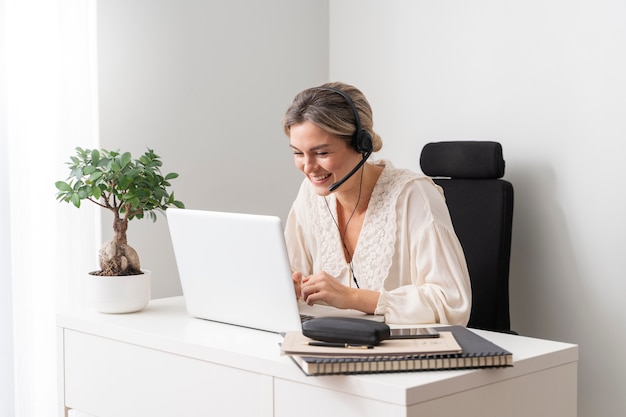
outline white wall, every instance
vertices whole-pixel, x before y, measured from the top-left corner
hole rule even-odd
[[[138,155],[149,147],[163,157],[165,172],[176,171],[181,176],[171,182],[176,195],[188,208],[273,214],[285,218],[302,177],[294,167],[287,141],[282,132],[281,118],[292,97],[301,89],[326,81],[328,74],[328,2],[282,0],[258,1],[154,0],[107,0],[99,2],[98,16],[100,101],[100,140],[103,147],[111,149],[127,149]],[[148,220],[131,222],[129,229],[129,242],[139,253],[143,266],[154,271],[153,298],[181,294],[166,220],[162,217],[154,224]],[[105,239],[111,236],[111,217],[106,214],[102,226]]]
[[[603,0],[532,0],[528,1],[496,0],[387,1],[361,0],[330,0],[330,78],[351,82],[361,87],[373,103],[376,125],[384,141],[383,156],[391,158],[397,165],[418,169],[420,149],[429,141],[465,139],[496,139],[503,144],[507,168],[505,178],[512,182],[516,191],[511,272],[512,327],[523,334],[580,344],[579,385],[579,416],[626,416],[626,362],[621,358],[626,339],[626,312],[623,308],[626,285],[623,261],[625,255],[626,209],[622,171],[626,130],[626,2]]]

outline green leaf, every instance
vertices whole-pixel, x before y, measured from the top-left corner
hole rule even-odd
[[[91,187],[87,186],[83,186],[85,187],[80,188],[77,192],[78,197],[82,200],[83,199],[85,199],[89,197],[93,194]]]
[[[91,155],[92,164],[97,166],[98,163],[100,159],[100,153],[97,149],[93,149],[95,150],[92,150]]]
[[[117,188],[120,190],[127,190],[130,186],[132,182],[132,177],[128,177],[124,175],[119,175],[117,183],[118,181]]]
[[[80,208],[80,199],[78,195],[79,194],[73,193],[71,196],[71,202],[78,208]]]
[[[94,171],[89,178],[89,181],[94,182],[103,176],[101,171]]]
[[[132,158],[131,153],[129,152],[125,152],[121,157],[121,163],[120,163],[122,168],[127,166],[130,162]]]
[[[71,172],[70,178],[71,177],[73,177],[77,179],[78,180],[83,176],[83,172],[81,167],[75,167]]]
[[[165,180],[169,180],[177,178],[180,175],[176,173],[169,173],[165,176]]]
[[[72,191],[72,187],[70,185],[63,181],[58,181],[54,183],[57,189],[63,192],[68,192]]]

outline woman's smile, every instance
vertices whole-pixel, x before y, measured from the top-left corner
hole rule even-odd
[[[317,183],[322,183],[326,180],[331,177],[331,174],[329,172],[328,174],[320,175],[310,175],[308,176],[311,181]]]

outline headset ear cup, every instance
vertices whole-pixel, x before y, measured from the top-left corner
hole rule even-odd
[[[354,122],[356,130],[351,140],[352,147],[358,152],[364,155],[373,153],[373,142],[371,134],[366,130],[362,128],[357,108],[355,104],[349,95],[341,90],[331,87],[320,86],[319,89],[335,92],[344,98],[351,108],[353,112],[355,121]]]
[[[365,154],[372,151],[373,149],[372,137],[368,131],[364,129],[362,129],[357,132],[355,136],[355,140],[353,146],[356,151],[362,154]]]

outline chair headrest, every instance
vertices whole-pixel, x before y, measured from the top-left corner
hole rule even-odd
[[[442,177],[476,179],[495,179],[503,177],[505,168],[505,162],[503,158],[501,143],[489,141],[450,141],[448,142],[435,142],[426,144],[421,152],[420,165],[423,173],[431,177]]]

